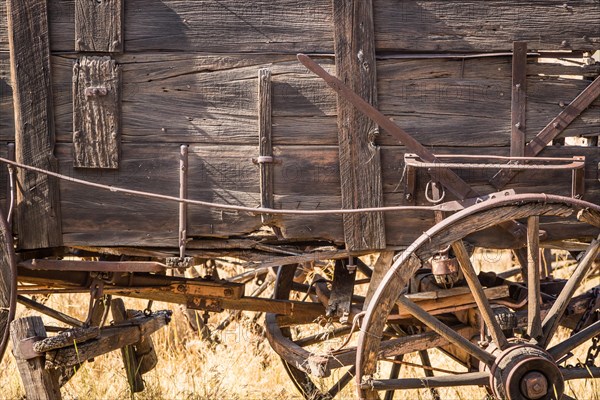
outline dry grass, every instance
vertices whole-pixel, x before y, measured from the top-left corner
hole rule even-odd
[[[278,358],[248,318],[232,324],[220,335],[221,343],[213,346],[201,340],[196,332],[192,331],[178,306],[170,304],[156,303],[154,309],[171,309],[175,311],[172,323],[153,335],[159,359],[157,368],[144,376],[146,390],[134,396],[130,394],[119,351],[99,357],[92,363],[86,363],[62,390],[63,399],[125,399],[134,397],[141,400],[152,399],[301,399],[284,371]],[[24,398],[24,393],[13,358],[7,355],[0,365],[0,397],[8,399]],[[84,295],[53,295],[46,304],[83,319],[87,308],[87,301]],[[567,393],[578,399],[600,400],[600,382],[591,379],[567,383]],[[442,399],[484,399],[485,389],[476,388],[444,389],[439,390]],[[433,350],[431,354],[433,366],[459,371],[464,369],[438,351]],[[396,399],[431,399],[431,394],[426,390],[396,393]],[[510,266],[510,258],[503,254],[480,255],[477,260],[487,257],[502,269]],[[421,376],[420,372],[413,368],[402,366],[401,377]],[[344,371],[336,371],[333,377],[315,382],[324,388],[331,385],[332,379],[339,378]],[[146,302],[126,299],[126,306],[130,308],[143,309]],[[353,388],[349,387],[341,394],[344,399],[354,398]],[[211,316],[210,325],[216,325],[227,313]],[[586,282],[585,287],[597,286],[600,282],[596,276],[593,281]],[[31,311],[20,308],[17,316],[30,315]],[[556,341],[568,337],[568,332],[560,331]],[[410,355],[404,360],[419,363],[418,357]],[[585,349],[581,348],[575,356],[580,359],[584,358]],[[380,376],[386,376],[389,365],[381,367]],[[47,324],[57,324],[49,319],[45,319]],[[562,273],[569,275],[566,267]]]

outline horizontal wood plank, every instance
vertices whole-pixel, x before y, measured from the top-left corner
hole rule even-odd
[[[274,145],[337,144],[336,109],[336,96],[320,79],[309,73],[292,56],[255,55],[146,54],[116,56],[123,73],[122,106],[122,141],[135,143],[154,142],[257,145],[257,105],[256,75],[258,70],[268,66],[273,72],[273,141]],[[490,57],[466,60],[444,59],[415,60],[389,59],[377,61],[379,108],[426,146],[508,146],[510,142],[511,57]],[[599,66],[580,67],[538,63],[530,59],[528,66],[528,141],[588,85],[586,80],[559,78],[559,72],[597,77]],[[71,77],[74,57],[56,56],[52,58],[58,142],[71,141],[72,109]],[[600,130],[600,99],[563,133],[564,136],[597,135]],[[383,130],[376,141],[380,145],[394,145],[398,142]],[[334,72],[333,59],[327,57],[317,59],[329,72]]]
[[[71,183],[61,182],[61,204],[63,211],[64,242],[69,245],[140,246],[177,247],[177,227],[178,217],[176,204],[81,187]],[[341,206],[336,146],[275,146],[274,155],[281,162],[274,165],[275,208],[294,209],[314,209],[337,208]],[[189,198],[227,204],[258,206],[260,201],[258,168],[251,162],[249,155],[257,150],[252,147],[238,146],[190,145]],[[123,147],[123,163],[119,171],[91,171],[72,169],[70,144],[59,144],[57,148],[61,172],[71,176],[107,184],[177,196],[178,190],[178,146],[170,144],[140,145],[126,143]],[[237,236],[256,231],[261,225],[260,216],[242,212],[210,210],[190,205],[188,232],[190,237],[220,237]],[[321,216],[275,216],[274,223],[281,228],[285,238],[301,240],[324,239],[343,243],[343,228],[341,215]],[[388,245],[406,245],[434,223],[432,212],[386,213],[386,233]],[[404,149],[399,146],[386,146],[381,149],[384,198],[385,205],[402,204],[403,188],[401,181]],[[546,172],[542,175],[532,170],[521,174],[510,186],[519,192],[539,192],[570,195],[570,172]],[[600,155],[596,148],[566,147],[550,147],[542,156],[586,155],[586,200],[596,202],[600,201],[600,189],[597,166],[600,161]],[[494,191],[487,181],[494,171],[467,170],[457,172],[483,194]],[[447,154],[473,153],[471,148],[436,148],[436,153]],[[428,177],[419,174],[417,203],[424,203],[423,189]],[[476,149],[483,154],[503,154],[508,148]],[[572,225],[566,232],[577,232],[577,225]]]
[[[600,42],[600,32],[597,22],[600,18],[600,8],[595,0],[582,0],[567,3],[563,0],[506,2],[501,0],[482,1],[408,0],[373,0],[376,50],[381,51],[485,52],[498,50],[510,51],[513,41],[527,41],[534,49],[597,49]],[[138,52],[152,50],[175,51],[258,52],[333,52],[333,29],[331,4],[329,0],[283,0],[279,1],[261,0],[249,2],[241,0],[210,1],[156,0],[130,0],[125,2],[125,50]],[[56,51],[73,51],[75,47],[74,0],[48,0],[52,49]],[[7,48],[5,36],[0,36],[0,50]]]

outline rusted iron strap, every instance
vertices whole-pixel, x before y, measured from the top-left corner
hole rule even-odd
[[[381,127],[401,141],[410,151],[415,153],[425,161],[430,162],[434,162],[437,160],[434,154],[429,151],[409,134],[397,125],[391,120],[355,93],[337,78],[331,75],[309,57],[303,54],[298,54],[297,57],[300,62],[311,71],[320,77],[333,89],[341,96],[353,104],[356,108],[374,121]],[[439,182],[461,200],[470,197],[474,197],[478,195],[470,186],[451,170],[445,169],[442,169],[429,172],[435,180]]]
[[[524,157],[535,157],[554,139],[558,136],[586,109],[600,96],[600,75],[587,87],[560,113],[526,145]],[[495,187],[499,189],[503,188],[507,183],[517,175],[520,171],[502,170],[491,178],[490,183]]]

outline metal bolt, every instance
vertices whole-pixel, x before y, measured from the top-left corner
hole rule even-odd
[[[181,284],[177,286],[177,290],[181,292],[185,292],[185,285]]]
[[[567,40],[563,40],[561,43],[561,47],[567,47],[569,46],[569,42]]]
[[[225,288],[224,291],[224,295],[228,297],[233,295],[233,290],[230,288]]]
[[[560,126],[561,125],[557,122],[553,124],[553,127],[558,129]]]
[[[542,373],[535,371],[533,371],[528,373],[522,378],[521,383],[521,390],[525,396],[529,399],[534,400],[539,399],[543,397],[547,394],[548,390],[548,382],[546,377]]]
[[[519,84],[518,82],[515,86],[517,90],[520,90],[521,86],[520,82]]]
[[[519,129],[521,128],[521,123],[519,122],[518,121],[515,125],[516,128]]]

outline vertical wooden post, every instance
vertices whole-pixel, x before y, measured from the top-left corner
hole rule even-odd
[[[144,390],[144,383],[139,368],[140,364],[133,345],[127,345],[121,349],[121,353],[130,389],[132,393],[140,392]],[[127,320],[127,312],[123,301],[120,297],[116,299],[112,299],[111,304],[111,310],[113,317],[113,319],[116,324],[121,323]]]
[[[527,62],[527,42],[513,42],[513,48],[512,71],[512,90],[511,113],[511,142],[510,155],[513,157],[523,157],[525,153],[526,131],[527,78],[526,68]]]
[[[268,68],[259,69],[258,78],[258,117],[259,139],[259,154],[258,163],[260,171],[260,185],[261,207],[272,208],[274,204],[272,160],[272,95],[271,72]],[[264,225],[272,220],[272,215],[262,214],[260,219]]]
[[[57,172],[57,162],[53,154],[54,144],[54,124],[52,100],[47,8],[47,1],[33,0],[7,0],[7,12],[10,59],[14,105],[15,123],[16,161],[25,164]],[[17,174],[19,183],[16,220],[19,236],[19,247],[33,249],[61,246],[62,242],[60,219],[59,188],[55,180],[45,175],[20,169]]]
[[[377,125],[359,111],[350,103],[342,97],[338,95],[338,132],[342,201],[342,208],[378,207],[383,205],[383,195],[381,179],[380,152],[374,143],[378,130]],[[334,40],[337,76],[355,92],[374,107],[377,103],[375,51],[372,0],[333,0]],[[384,219],[382,213],[369,213],[367,214],[349,214],[343,216],[345,241],[348,250],[381,249],[386,247]]]
[[[26,396],[28,400],[57,400],[61,399],[60,388],[58,382],[57,375],[44,368],[45,360],[44,355],[37,357],[29,358],[26,350],[35,338],[46,338],[46,332],[41,317],[37,316],[31,316],[18,319],[12,322],[10,327],[11,337],[13,345],[13,353],[16,359],[18,369],[26,392]]]

